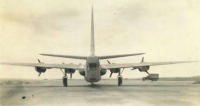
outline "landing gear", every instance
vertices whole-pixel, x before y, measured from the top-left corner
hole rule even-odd
[[[68,86],[68,80],[67,71],[65,70],[64,72],[61,70],[62,71],[64,75],[62,81],[63,79],[63,86],[66,87]]]
[[[121,71],[119,71],[118,74],[118,86],[121,86],[123,81],[123,77],[121,75]]]
[[[122,85],[123,77],[122,76],[118,76],[118,86],[121,86]]]
[[[63,86],[66,87],[68,86],[68,78],[69,77],[65,76],[63,78]]]

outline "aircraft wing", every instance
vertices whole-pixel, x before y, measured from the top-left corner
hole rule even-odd
[[[71,64],[55,64],[41,63],[0,63],[2,64],[9,65],[22,66],[37,67],[43,67],[48,69],[49,68],[56,68],[63,69],[67,68],[68,70],[69,68],[72,69],[78,70],[81,69],[85,68],[81,65]]]
[[[164,65],[175,64],[186,63],[197,62],[195,61],[172,61],[170,62],[148,62],[134,63],[129,63],[115,64],[107,64],[101,65],[102,70],[103,69],[107,69],[120,68],[136,68],[144,66],[151,66]]]

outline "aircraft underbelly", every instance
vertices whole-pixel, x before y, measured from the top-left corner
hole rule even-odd
[[[100,70],[96,69],[89,69],[91,70],[87,70],[86,75],[85,77],[86,81],[91,82],[98,82],[101,78],[100,74]]]

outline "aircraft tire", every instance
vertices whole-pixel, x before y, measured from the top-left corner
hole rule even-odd
[[[122,84],[123,78],[120,76],[118,76],[118,86],[121,86]]]
[[[63,77],[63,86],[66,87],[68,86],[68,78],[67,77]]]

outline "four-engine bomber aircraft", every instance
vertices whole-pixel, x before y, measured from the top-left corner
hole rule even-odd
[[[185,63],[194,62],[192,61],[183,61],[163,62],[144,62],[144,58],[141,59],[143,60],[139,63],[130,63],[114,64],[110,63],[107,59],[108,63],[109,64],[100,64],[100,60],[105,59],[115,58],[122,57],[130,56],[141,55],[145,53],[126,54],[118,55],[100,56],[96,56],[95,53],[94,32],[94,28],[93,13],[93,9],[92,7],[91,18],[91,36],[90,55],[88,56],[79,56],[65,55],[45,54],[40,54],[40,55],[57,57],[68,58],[79,59],[86,60],[86,64],[84,65],[78,64],[80,65],[70,64],[49,64],[40,62],[39,58],[38,61],[38,63],[0,63],[3,64],[11,65],[24,66],[28,66],[35,67],[35,69],[39,74],[43,73],[48,69],[54,68],[61,69],[61,70],[64,69],[63,73],[64,73],[63,81],[63,85],[66,87],[68,86],[67,81],[68,81],[68,77],[67,74],[70,74],[70,77],[72,77],[72,75],[76,70],[79,71],[80,75],[84,76],[85,80],[91,83],[92,84],[101,80],[101,76],[106,74],[107,70],[110,70],[110,78],[112,75],[112,73],[118,73],[118,86],[122,85],[122,78],[121,71],[125,69],[123,68],[128,68],[133,69],[131,70],[137,69],[141,72],[145,72],[149,75],[147,77],[143,78],[143,80],[147,80],[146,79],[154,81],[158,80],[158,74],[150,74],[148,71],[151,65],[152,66],[161,65],[174,64],[181,63]]]

